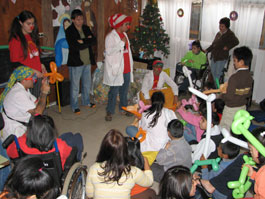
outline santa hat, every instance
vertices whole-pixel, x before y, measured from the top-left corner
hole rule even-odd
[[[127,22],[131,22],[132,21],[132,17],[124,15],[125,14],[116,14],[112,15],[112,16],[108,18],[109,26],[110,24],[111,28],[115,28],[115,29],[119,27],[123,24]]]

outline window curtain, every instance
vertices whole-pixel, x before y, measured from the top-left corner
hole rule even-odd
[[[166,31],[170,38],[170,54],[167,59],[165,57],[163,60],[165,63],[165,67],[170,68],[170,72],[172,79],[174,76],[176,63],[180,61],[180,60],[185,54],[188,50],[189,38],[191,11],[192,0],[158,0],[158,6],[164,23],[164,27]],[[179,17],[177,14],[178,9],[182,8],[184,12],[183,17]]]

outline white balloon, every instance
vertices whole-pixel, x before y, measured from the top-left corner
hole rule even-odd
[[[221,142],[224,143],[228,141],[230,141],[230,142],[242,147],[246,149],[248,149],[248,145],[247,142],[241,140],[232,136],[230,132],[228,130],[224,128],[223,127],[221,131],[224,137]]]

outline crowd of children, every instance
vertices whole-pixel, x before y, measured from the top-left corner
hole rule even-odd
[[[189,106],[178,104],[176,112],[165,107],[166,98],[161,90],[165,82],[169,85],[173,104],[177,106],[178,96],[178,87],[162,69],[163,61],[155,61],[153,65],[154,69],[145,76],[142,91],[144,99],[151,106],[142,113],[138,126],[129,126],[125,132],[131,137],[124,137],[122,133],[114,129],[110,130],[103,139],[95,163],[89,168],[86,183],[86,197],[95,199],[102,198],[130,198],[153,199],[188,198],[192,197],[201,198],[201,194],[196,190],[196,186],[201,187],[206,192],[212,194],[214,198],[232,198],[232,191],[227,188],[227,181],[238,180],[243,162],[242,155],[239,155],[240,147],[228,141],[224,143],[221,142],[223,138],[221,128],[230,129],[235,113],[239,110],[246,109],[246,103],[251,94],[253,82],[249,69],[253,55],[248,47],[243,46],[235,49],[233,53],[234,66],[236,71],[220,89],[222,95],[212,102],[212,112],[206,111],[206,103],[197,98],[195,103],[199,110],[194,110]],[[7,148],[7,154],[12,159],[19,157],[18,148],[27,155],[44,154],[55,151],[58,146],[63,171],[67,159],[74,147],[78,148],[77,160],[80,160],[83,149],[82,135],[64,134],[58,138],[54,122],[50,116],[36,115],[27,110],[29,117],[21,136]],[[119,110],[123,113],[122,106],[127,106],[127,96],[129,84],[132,80],[132,57],[126,32],[129,28],[131,18],[121,14],[116,14],[111,17],[109,21],[113,29],[107,37],[106,65],[112,70],[111,66],[117,62],[117,56],[120,60],[115,73],[105,70],[104,83],[110,85],[106,121],[112,121],[118,92],[121,98]],[[24,198],[53,199],[59,195],[59,188],[55,186],[54,178],[45,168],[41,159],[34,157],[27,157],[22,159],[15,165],[6,182],[1,198]],[[77,102],[77,96],[79,87],[79,81],[83,72],[76,76],[77,67],[81,66],[89,70],[93,59],[91,46],[96,40],[88,27],[83,26],[83,13],[76,10],[72,18],[73,23],[66,32],[66,37],[69,43],[70,71],[72,85],[75,78],[77,85],[71,87],[71,96],[72,110],[76,113],[80,113]],[[10,39],[11,58],[16,62],[27,61],[31,56],[35,57],[38,67],[31,69],[29,74],[22,73],[21,82],[33,81],[33,70],[40,78],[47,72],[44,66],[39,62],[39,39],[31,38],[29,34],[37,32],[36,20],[32,13],[24,11],[14,21],[13,26],[18,26],[22,28],[18,33],[12,32]],[[254,199],[265,198],[265,188],[263,181],[265,174],[265,158],[259,151],[253,143],[248,143],[250,154],[258,167],[247,166],[249,170],[247,175],[255,182],[254,189]],[[197,71],[206,63],[206,56],[202,49],[199,41],[193,41],[191,50],[181,59],[181,64],[187,66],[192,72],[192,79]],[[199,172],[192,174],[190,170],[192,164],[198,160],[216,159],[218,157],[222,158],[218,171],[211,170],[209,166],[203,165]],[[253,136],[265,147],[265,127],[260,127],[252,131]],[[211,124],[209,145],[206,144],[207,113],[211,113]],[[141,143],[136,136],[140,128],[146,132],[146,136],[141,135],[143,139]],[[151,187],[154,181],[160,183],[158,195]],[[35,42],[33,52],[26,52],[29,41]],[[15,52],[17,44],[23,47],[19,58]],[[154,162],[143,152],[155,152]],[[94,107],[87,96],[83,103],[90,107]],[[187,78],[180,87],[183,90],[187,90],[188,85]],[[50,88],[42,90],[46,97]],[[30,18],[31,25],[23,24]],[[76,42],[72,41],[72,35],[76,36]],[[182,66],[178,65],[177,70],[182,71]],[[3,102],[5,96],[3,94],[0,102]],[[206,154],[204,146],[209,146]],[[75,63],[77,57],[80,64]],[[155,91],[150,94],[150,89]],[[177,113],[182,118],[177,118]],[[4,103],[6,109],[9,107]],[[186,120],[185,124],[181,119]],[[78,52],[74,49],[78,47]],[[29,88],[34,86],[30,84]],[[90,90],[89,86],[86,91]]]

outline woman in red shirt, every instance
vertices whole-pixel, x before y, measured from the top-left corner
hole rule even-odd
[[[12,23],[10,31],[9,41],[10,61],[16,63],[15,66],[23,65],[32,68],[37,75],[38,78],[42,78],[44,73],[47,73],[45,66],[40,62],[40,46],[37,23],[35,16],[29,11],[24,10],[17,16],[15,17]],[[37,97],[39,96],[41,82],[39,79],[38,82],[34,87],[34,89],[30,92]]]

